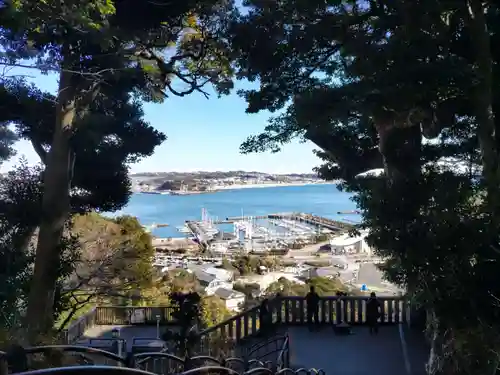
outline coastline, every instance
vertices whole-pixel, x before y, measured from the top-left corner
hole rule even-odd
[[[250,189],[257,188],[265,188],[286,187],[299,186],[322,185],[334,185],[338,184],[338,181],[323,181],[321,182],[303,182],[281,183],[272,183],[250,184],[218,185],[212,186],[212,190],[202,191],[188,191],[184,192],[174,191],[136,191],[133,193],[143,194],[166,195],[175,195],[177,196],[207,194],[212,194],[223,191],[232,190]]]
[[[308,182],[286,183],[273,183],[251,184],[239,184],[220,186],[214,186],[213,189],[217,191],[224,190],[234,190],[254,188],[263,188],[282,187],[297,186],[320,185],[325,185],[338,184],[334,181],[324,181],[322,182]]]

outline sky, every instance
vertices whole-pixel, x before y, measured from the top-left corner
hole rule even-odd
[[[197,93],[181,98],[172,95],[161,104],[146,103],[144,107],[146,120],[153,126],[167,135],[167,140],[155,150],[154,155],[130,166],[132,173],[170,171],[224,171],[235,170],[258,171],[266,173],[310,173],[314,167],[322,163],[313,153],[315,146],[311,143],[301,143],[297,141],[283,147],[282,151],[276,154],[266,153],[243,155],[239,153],[239,145],[250,135],[262,132],[271,113],[245,114],[245,101],[236,95],[236,89],[243,88],[243,83],[239,82],[233,94],[219,98],[212,92],[209,99]],[[25,157],[30,165],[38,163],[39,159],[29,142],[21,141],[16,144],[17,155],[7,162],[0,166],[0,172],[7,171],[17,164],[20,157]],[[35,70],[16,70],[16,74],[26,74],[40,89],[55,93],[57,88],[57,77],[53,75],[41,75]]]

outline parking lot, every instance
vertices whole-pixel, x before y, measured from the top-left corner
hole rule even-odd
[[[399,293],[400,289],[394,285],[390,284],[386,281],[384,279],[382,271],[380,271],[374,263],[362,263],[359,268],[358,275],[356,283],[357,286],[366,285],[368,289],[379,293],[380,294],[390,294]]]

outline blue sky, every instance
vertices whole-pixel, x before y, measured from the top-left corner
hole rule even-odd
[[[131,172],[180,171],[202,171],[253,170],[271,173],[308,173],[321,162],[313,153],[314,144],[295,142],[285,146],[281,152],[274,154],[268,153],[244,155],[239,153],[239,147],[248,135],[258,133],[263,129],[271,114],[265,113],[249,115],[245,113],[245,102],[235,94],[218,99],[213,92],[208,100],[200,94],[194,94],[182,98],[171,96],[162,104],[145,104],[145,117],[150,124],[167,135],[168,139],[157,149],[154,155],[131,166]],[[20,156],[24,156],[31,165],[39,162],[38,157],[28,142],[20,141],[16,146],[17,156],[0,166],[0,172],[7,171],[18,162]],[[44,76],[33,70],[25,70],[21,73],[29,75],[31,80],[40,88],[55,93],[57,86],[57,79],[55,75]],[[242,88],[242,83],[238,83],[238,88]],[[15,74],[21,74],[17,68]]]

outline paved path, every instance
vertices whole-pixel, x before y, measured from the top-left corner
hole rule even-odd
[[[325,327],[316,332],[310,332],[307,327],[288,327],[288,332],[290,339],[290,363],[295,368],[303,367],[308,368],[323,369],[327,375],[424,375],[428,349],[425,344],[421,333],[410,330],[402,326],[382,326],[378,336],[370,336],[367,327],[353,327],[353,335],[345,336],[336,336],[331,327]],[[110,338],[113,328],[120,328],[120,337],[127,341],[128,350],[130,351],[133,339],[138,337],[152,339],[156,338],[156,326],[96,326],[86,332],[85,339],[100,338]]]
[[[310,332],[306,327],[293,327],[289,329],[290,342],[291,366],[296,367],[323,369],[327,375],[421,375],[422,373],[414,370],[423,369],[422,356],[415,354],[413,348],[409,347],[401,338],[399,326],[381,327],[379,336],[370,336],[367,327],[353,327],[353,335],[345,336],[335,336],[331,328],[324,328],[318,332]]]
[[[424,334],[415,329],[410,329],[406,326],[402,326],[404,335],[404,341],[408,349],[411,362],[412,375],[426,375],[427,373],[425,367],[428,360],[430,348],[428,344],[424,338]]]

